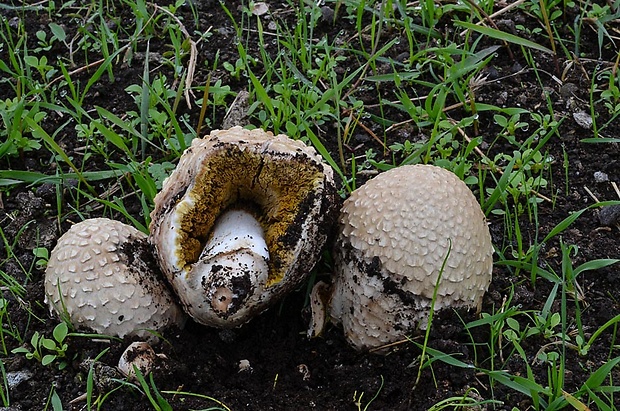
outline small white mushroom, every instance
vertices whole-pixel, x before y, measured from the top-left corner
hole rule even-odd
[[[250,361],[246,359],[243,359],[239,361],[238,366],[238,371],[239,373],[244,372],[252,372],[253,370],[252,365],[251,367]]]
[[[331,316],[342,324],[348,341],[359,350],[377,347],[400,339],[417,327],[425,330],[436,284],[438,288],[434,308],[438,310],[450,307],[479,307],[491,280],[493,250],[489,231],[482,211],[472,192],[456,175],[442,168],[426,165],[414,165],[396,168],[379,175],[351,194],[342,207],[340,221],[340,231],[335,250],[335,272],[334,289],[330,303]]]
[[[145,234],[126,224],[105,218],[93,218],[73,225],[58,241],[50,256],[45,275],[45,299],[51,310],[62,318],[68,318],[75,327],[89,329],[101,334],[122,337],[127,336],[152,337],[152,331],[160,331],[172,324],[182,325],[185,317],[166,286],[164,278],[157,267]]]
[[[143,376],[147,376],[152,370],[158,356],[150,345],[145,342],[133,342],[124,351],[119,359],[118,366],[119,371],[125,376],[135,380],[136,374],[134,367],[138,369]]]
[[[156,197],[152,218],[150,240],[154,246],[161,266],[187,311],[196,321],[210,326],[231,327],[241,325],[264,310],[281,296],[300,284],[317,261],[333,220],[335,193],[332,171],[313,148],[282,135],[235,127],[228,130],[216,130],[204,139],[196,139],[183,155],[178,165]]]

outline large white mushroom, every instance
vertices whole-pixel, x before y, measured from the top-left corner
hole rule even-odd
[[[353,346],[361,350],[377,347],[400,339],[417,327],[425,330],[436,284],[437,292],[434,308],[438,310],[451,307],[479,307],[491,280],[493,250],[489,231],[482,211],[472,192],[456,175],[444,169],[428,165],[413,165],[396,168],[378,175],[350,195],[343,205],[340,220],[340,231],[334,252],[335,272],[334,288],[330,303],[331,316],[343,325],[346,337]]]
[[[58,241],[50,256],[45,275],[45,299],[53,313],[68,319],[76,328],[85,328],[101,334],[122,337],[126,336],[153,337],[153,331],[160,331],[173,324],[182,325],[186,317],[177,304],[166,284],[163,276],[156,265],[146,235],[135,228],[121,222],[104,218],[93,218],[73,225]]]
[[[231,327],[242,324],[265,309],[280,297],[300,284],[318,260],[333,218],[332,213],[336,203],[332,170],[311,147],[282,135],[235,127],[228,130],[216,130],[204,139],[196,139],[183,155],[178,165],[155,198],[155,208],[151,215],[150,240],[155,247],[160,265],[189,314],[197,321],[210,326]]]

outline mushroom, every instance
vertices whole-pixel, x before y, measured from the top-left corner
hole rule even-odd
[[[163,354],[157,355],[151,346],[148,342],[137,341],[130,344],[124,351],[119,359],[117,368],[122,374],[132,380],[136,380],[136,373],[135,368],[137,368],[143,376],[147,376],[153,368],[157,359],[162,358]]]
[[[182,156],[177,167],[165,181],[161,190],[155,198],[155,207],[151,215],[150,237],[161,267],[187,311],[196,321],[206,325],[226,328],[241,325],[265,309],[280,297],[300,284],[318,260],[332,222],[336,192],[331,168],[325,164],[313,148],[284,136],[262,131],[234,127],[228,130],[216,130],[203,139],[196,139]]]
[[[159,331],[170,325],[183,325],[185,315],[175,301],[153,259],[151,249],[146,235],[133,227],[104,217],[85,220],[72,226],[58,241],[50,256],[45,273],[45,299],[51,311],[68,320],[77,328],[86,328],[101,334],[122,337],[126,336],[153,337],[152,331]]]
[[[451,307],[480,307],[483,296],[491,281],[493,248],[485,217],[472,192],[456,175],[439,167],[427,165],[410,165],[397,168],[380,174],[352,193],[344,203],[340,218],[340,230],[334,254],[335,266],[334,287],[330,302],[330,314],[335,321],[342,323],[347,340],[358,350],[370,349],[399,340],[415,328],[426,329],[436,285],[435,311]]]

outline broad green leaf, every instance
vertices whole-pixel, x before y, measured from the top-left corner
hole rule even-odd
[[[68,332],[68,327],[66,323],[62,322],[61,322],[54,328],[53,332],[53,336],[55,340],[59,343],[62,343],[66,337]]]
[[[45,348],[49,350],[54,350],[57,346],[55,341],[51,339],[45,338],[44,337],[41,341],[41,345]]]
[[[56,359],[56,355],[48,354],[43,357],[41,363],[44,366],[46,366],[50,364]]]
[[[52,22],[53,23],[49,23],[49,27],[52,33],[59,41],[64,42],[66,39],[66,34],[62,26]]]

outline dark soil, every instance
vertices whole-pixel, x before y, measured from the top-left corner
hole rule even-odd
[[[156,387],[162,391],[180,391],[200,394],[217,399],[232,409],[273,410],[295,409],[346,410],[362,409],[377,394],[369,409],[388,410],[423,410],[443,399],[465,395],[468,389],[476,389],[481,398],[501,401],[487,409],[533,409],[532,401],[525,395],[499,384],[491,386],[486,375],[436,362],[424,369],[416,386],[420,348],[409,342],[395,346],[384,356],[356,352],[348,346],[340,329],[330,325],[321,337],[310,340],[305,336],[309,320],[305,286],[241,328],[225,331],[207,328],[191,322],[182,330],[168,331],[154,350],[165,355],[152,373]],[[540,193],[551,200],[538,203],[537,224],[524,212],[519,219],[525,250],[569,215],[593,203],[586,187],[601,200],[618,200],[610,181],[620,181],[619,152],[616,143],[590,144],[580,140],[592,137],[592,131],[577,124],[571,113],[578,108],[590,113],[588,90],[596,70],[613,65],[619,49],[606,40],[599,58],[597,34],[591,27],[583,27],[580,56],[572,62],[533,52],[539,72],[529,69],[520,47],[500,48],[486,72],[489,81],[476,91],[478,102],[548,113],[551,104],[556,118],[564,121],[545,147],[555,160],[545,175],[551,184]],[[56,186],[50,184],[16,185],[0,192],[0,229],[7,247],[0,247],[0,269],[26,287],[25,299],[3,292],[9,306],[6,316],[27,342],[35,331],[49,336],[58,319],[51,318],[43,302],[43,271],[33,268],[30,277],[25,274],[34,264],[33,247],[53,247],[59,235],[71,225],[65,217],[76,204],[74,185],[62,186],[65,201],[59,214],[56,209]],[[10,390],[11,410],[43,410],[53,387],[66,409],[85,410],[85,401],[69,402],[86,392],[87,368],[82,363],[109,349],[99,360],[105,365],[115,366],[128,341],[99,342],[89,338],[69,337],[68,366],[62,371],[9,352],[18,345],[16,339],[4,334],[8,354],[2,360],[6,372],[28,371],[31,377]],[[502,369],[513,375],[527,376],[526,364],[514,351],[489,353],[489,329],[481,326],[466,332],[462,324],[475,319],[475,313],[444,312],[435,320],[429,346],[486,369]],[[213,37],[200,43],[195,84],[204,84],[209,74],[236,92],[248,87],[246,79],[234,79],[222,67],[210,73],[205,64],[219,51],[221,61],[235,61],[238,57],[233,25],[216,1],[198,1],[198,30],[213,26]],[[512,305],[524,311],[542,309],[554,285],[540,278],[533,284],[528,274],[498,264],[481,312],[496,313]],[[617,265],[581,274],[579,281],[584,297],[580,303],[582,326],[588,336],[620,312],[620,276]],[[564,244],[576,244],[579,252],[572,255],[574,266],[597,258],[620,258],[619,228],[600,224],[596,210],[587,211],[560,236]],[[141,65],[116,65],[113,83],[105,76],[91,91],[84,108],[87,112],[98,105],[119,114],[137,108],[125,87],[140,83]],[[590,374],[610,358],[618,355],[613,326],[596,340],[585,357],[567,348],[564,388],[568,393],[578,390]],[[48,29],[50,20],[63,25],[68,33],[75,32],[79,20],[31,10],[24,12],[1,8],[2,19],[25,19],[30,44],[35,47],[35,31]],[[0,159],[0,169],[37,171],[49,174],[53,166],[47,152],[35,150]],[[105,400],[102,410],[140,410],[154,409],[143,394],[126,386],[114,390]],[[482,150],[490,157],[506,149],[510,154],[515,147],[494,139],[499,130],[490,115],[480,113],[478,134],[485,137]],[[548,364],[535,361],[540,348],[551,341],[534,335],[522,342],[537,383],[547,386]],[[317,28],[314,37],[356,36],[354,20],[323,21]],[[544,246],[537,265],[561,273],[561,247],[558,236]],[[503,216],[491,214],[489,220],[494,244],[498,250],[512,250]],[[381,154],[384,149],[359,127],[347,154],[363,155],[370,148]],[[166,396],[174,409],[204,409],[217,404],[207,399],[183,395]],[[79,162],[82,148],[70,126],[57,138],[67,154]],[[502,16],[503,29],[508,30],[515,23],[538,28],[538,22],[517,9]],[[389,145],[424,132],[403,126],[387,136]],[[336,138],[328,124],[319,133],[326,147],[337,158]],[[292,18],[291,5],[273,0],[269,9],[280,19]],[[354,95],[368,105],[377,103],[376,91],[353,90]],[[47,117],[42,125],[50,134],[66,120],[60,115]],[[405,113],[386,107],[381,115],[395,122],[407,120]],[[201,108],[183,106],[179,109],[196,124]],[[84,166],[87,170],[108,169],[101,158],[94,157]],[[139,219],[140,205],[135,197],[128,197],[124,203]],[[168,46],[155,35],[149,50],[165,53]],[[3,99],[15,97],[10,83],[1,81],[0,94]],[[601,125],[610,114],[599,102],[593,108]],[[219,128],[226,112],[223,106],[213,115],[211,128]],[[447,14],[441,26],[450,37],[456,29]],[[558,35],[571,39],[570,24],[557,24]],[[607,137],[620,136],[620,124],[615,123],[604,130]],[[315,271],[319,277],[329,275],[329,262],[321,262]],[[179,14],[189,26],[193,20],[190,9],[182,6]],[[97,60],[96,54],[87,62],[79,52],[75,56],[76,68]],[[126,17],[121,24],[132,25],[131,11],[120,8],[115,12]],[[395,57],[408,50],[404,40],[389,53]],[[383,127],[369,119],[365,125],[381,136]],[[67,50],[58,42],[49,53],[50,58]],[[81,209],[84,217],[99,217],[102,211]],[[578,9],[565,12],[565,21],[572,24]],[[393,89],[379,89],[385,99],[394,100]],[[401,35],[397,30],[387,30],[382,41]],[[569,318],[576,318],[575,305],[569,296]],[[594,172],[606,173],[609,181],[597,182]],[[258,55],[257,44],[247,44],[249,54]],[[562,87],[551,76],[560,76],[565,69]],[[251,368],[240,370],[240,361],[247,360]],[[101,387],[102,393],[118,386],[113,383]],[[615,369],[612,380],[620,382],[620,370]],[[560,294],[551,309],[559,312]],[[550,46],[541,35],[531,39]],[[174,78],[164,66],[155,69]],[[0,50],[0,58],[7,62],[6,50]],[[240,12],[230,5],[232,13],[240,19]],[[344,56],[356,67],[355,56]],[[458,121],[457,109],[449,114]],[[69,220],[80,221],[74,212]],[[474,128],[465,131],[474,137]],[[522,131],[517,140],[528,136]],[[85,71],[84,82],[92,72]],[[95,189],[105,191],[103,183]]]

